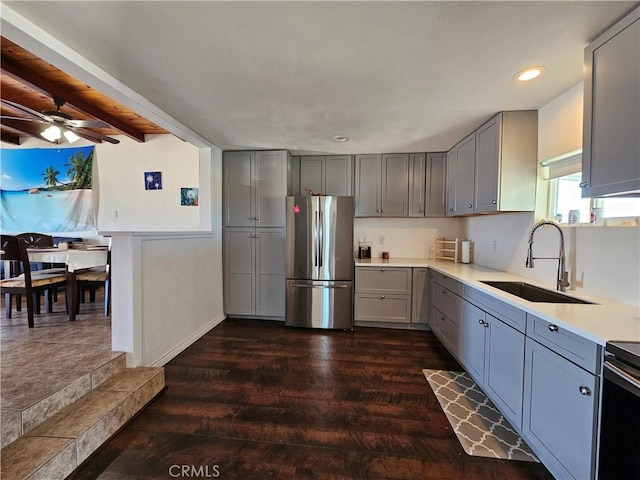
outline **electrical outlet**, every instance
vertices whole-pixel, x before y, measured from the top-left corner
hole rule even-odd
[[[498,244],[498,241],[494,240],[493,243],[493,252],[496,252]]]
[[[113,218],[116,219],[118,218],[118,210],[114,210],[112,213]]]
[[[385,245],[385,236],[380,236],[379,239],[379,244],[381,245]]]

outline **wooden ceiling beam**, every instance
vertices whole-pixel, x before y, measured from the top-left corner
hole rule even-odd
[[[122,121],[98,108],[80,97],[74,92],[49,80],[26,68],[18,62],[12,59],[3,57],[1,67],[2,74],[9,76],[37,91],[49,97],[57,97],[63,99],[69,105],[94,117],[104,121],[123,134],[139,142],[145,142],[145,134]]]
[[[20,145],[20,136],[18,135],[11,134],[7,132],[2,131],[1,133],[0,131],[0,140],[3,142],[12,143],[10,144]]]

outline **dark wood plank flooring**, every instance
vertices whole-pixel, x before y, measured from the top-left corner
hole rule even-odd
[[[460,370],[460,366],[430,332],[365,328],[357,328],[353,333],[284,328],[280,322],[237,320],[226,320],[165,366],[167,390],[73,475],[76,480],[97,479],[105,480],[191,478],[252,479],[547,479],[553,478],[541,464],[467,456],[462,449],[423,374],[421,368]]]

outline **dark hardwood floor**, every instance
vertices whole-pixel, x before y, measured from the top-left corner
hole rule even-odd
[[[284,328],[280,322],[237,320],[226,320],[165,366],[167,390],[74,474],[74,479],[159,479],[182,478],[258,479],[551,479],[549,472],[540,464],[468,456],[462,449],[423,374],[421,368],[460,370],[460,366],[431,333],[358,327],[353,333]]]

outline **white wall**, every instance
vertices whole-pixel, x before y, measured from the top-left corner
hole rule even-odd
[[[582,291],[623,303],[640,306],[640,229],[636,227],[608,227],[583,226],[579,227],[563,227],[566,246],[567,263],[571,284],[570,290]],[[557,261],[539,259],[532,270],[525,268],[529,232],[535,221],[543,217],[546,212],[546,186],[544,181],[538,181],[538,212],[500,214],[467,218],[463,220],[461,235],[466,236],[474,242],[474,262],[481,265],[525,276],[548,284],[550,288],[555,288]],[[544,106],[539,111],[539,159],[548,159],[580,147],[582,140],[582,84],[578,84]],[[534,247],[534,256],[558,256],[559,234],[551,227],[543,227],[536,232]]]
[[[101,144],[96,146],[95,160],[98,182],[97,194],[99,199],[97,215],[98,230],[106,232],[138,232],[197,231],[201,229],[201,208],[207,204],[209,185],[200,185],[200,164],[198,148],[171,135],[148,135],[144,144],[119,135],[120,144]],[[201,199],[201,205],[196,207],[180,205],[180,187],[199,187],[201,195],[207,195]],[[162,172],[162,190],[145,190],[144,172]]]
[[[460,237],[460,220],[451,218],[356,218],[354,222],[354,250],[357,250],[358,240],[372,242],[372,257],[379,258],[384,250],[389,252],[391,258],[431,258],[434,238],[445,237],[449,239]],[[384,236],[384,245],[380,244],[380,236]]]

